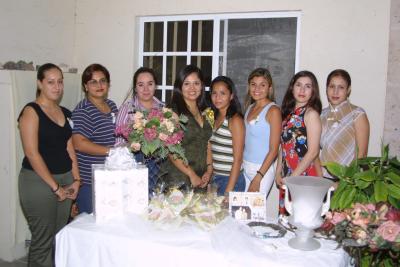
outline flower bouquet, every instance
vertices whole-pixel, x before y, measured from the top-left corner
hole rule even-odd
[[[187,117],[183,115],[177,117],[170,108],[164,108],[162,109],[153,109],[149,111],[136,111],[128,124],[121,126],[116,129],[116,134],[122,136],[129,141],[132,152],[141,151],[146,156],[150,156],[164,158],[169,154],[181,159],[187,164],[187,160],[184,153],[184,150],[181,145],[184,134],[184,125],[187,121]]]
[[[386,203],[370,204],[364,204],[356,203],[350,208],[339,211],[328,212],[324,223],[320,230],[325,235],[338,241],[349,253],[355,260],[356,266],[398,266],[400,259],[400,210]]]
[[[227,210],[223,208],[223,203],[224,197],[218,197],[215,195],[200,193],[194,193],[191,191],[185,193],[173,187],[169,192],[159,194],[152,198],[149,204],[148,215],[148,219],[154,222],[156,226],[162,229],[173,229],[179,227],[183,222],[194,223],[205,230],[209,230],[225,218],[228,214]]]

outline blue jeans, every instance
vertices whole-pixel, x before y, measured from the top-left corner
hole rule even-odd
[[[79,189],[79,191],[76,200],[77,205],[79,214],[83,212],[85,212],[89,214],[93,212],[92,197],[92,185],[88,184],[82,184],[82,185]]]
[[[155,187],[158,179],[159,169],[160,169],[159,164],[159,159],[150,157],[151,158],[146,158],[143,153],[139,152],[135,154],[135,160],[144,164],[145,164],[148,169],[148,181],[149,199],[154,193]]]
[[[223,196],[225,193],[226,188],[228,183],[229,177],[230,176],[218,175],[214,175],[213,179],[213,183],[217,185],[218,189],[217,188],[217,193],[219,196]],[[234,188],[233,191],[239,192],[243,192],[245,189],[245,180],[243,172],[240,172],[238,179]]]

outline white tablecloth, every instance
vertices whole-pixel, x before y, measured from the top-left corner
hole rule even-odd
[[[201,267],[208,266],[230,266],[234,267],[245,266],[255,267],[260,266],[310,267],[315,266],[322,267],[347,266],[349,258],[342,249],[335,249],[337,245],[334,241],[320,240],[322,245],[319,250],[308,252],[291,249],[286,242],[294,235],[289,232],[284,238],[260,240],[251,236],[248,231],[247,227],[238,223],[231,218],[226,219],[210,232],[204,231],[193,225],[183,225],[177,229],[159,230],[151,223],[135,216],[128,217],[123,220],[111,222],[104,225],[98,225],[92,215],[82,214],[58,233],[56,237],[56,267],[81,267],[94,266],[98,267],[153,266],[163,267],[174,266],[197,266]]]

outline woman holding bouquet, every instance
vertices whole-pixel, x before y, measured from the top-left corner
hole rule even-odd
[[[154,96],[157,85],[157,81],[156,76],[153,70],[145,67],[141,67],[134,73],[133,80],[133,88],[129,91],[128,97],[120,107],[116,120],[116,129],[118,136],[116,140],[116,145],[123,145],[127,144],[127,139],[118,133],[122,130],[133,121],[133,117],[136,111],[149,111],[153,109],[157,109],[161,110],[164,106],[164,103],[159,100]],[[149,197],[153,194],[158,177],[159,169],[159,164],[157,159],[152,157],[146,158],[142,152],[139,151],[135,153],[136,161],[145,163],[149,171],[149,178],[148,182],[149,188]]]
[[[279,148],[281,129],[281,112],[274,102],[274,90],[272,77],[267,68],[257,68],[250,73],[248,79],[248,92],[246,102],[247,109],[245,115],[246,135],[244,153],[244,172],[246,180],[246,190],[252,192],[260,192],[268,194],[274,181],[275,176],[273,164],[278,154]]]
[[[240,103],[237,97],[233,81],[229,77],[223,76],[218,76],[212,81],[210,86],[212,103],[211,107],[214,112],[214,129],[210,140],[214,175],[213,180],[218,186],[218,195],[223,195],[231,191],[244,191],[245,187],[245,181],[242,169],[243,152],[245,135],[245,130]]]
[[[170,155],[167,161],[162,164],[160,172],[163,177],[163,181],[170,187],[186,187],[203,188],[207,185],[211,178],[212,172],[212,161],[209,144],[208,142],[211,136],[212,130],[212,126],[203,112],[206,108],[205,93],[205,85],[202,71],[197,66],[189,65],[180,71],[176,79],[170,106],[177,115],[185,114],[189,119],[186,125],[186,129],[182,143],[188,163],[187,165],[182,160]]]
[[[361,108],[350,103],[348,99],[351,91],[351,78],[347,71],[341,69],[337,69],[329,73],[326,84],[326,91],[329,103],[329,107],[323,109],[321,115],[322,126],[321,145],[321,149],[320,158],[322,163],[329,162],[336,162],[343,165],[349,165],[357,157],[362,158],[367,156],[369,135],[369,122],[365,111]],[[332,177],[324,167],[323,172],[325,177]]]
[[[37,74],[37,97],[35,101],[27,104],[23,109],[18,119],[21,139],[25,156],[21,168],[18,185],[21,207],[32,235],[28,259],[28,266],[53,266],[52,258],[54,238],[57,232],[67,224],[71,208],[71,199],[75,199],[79,186],[80,180],[76,157],[71,138],[72,132],[70,122],[71,112],[58,104],[63,93],[63,74],[59,67],[48,62],[39,68]],[[70,185],[68,190],[62,185]]]
[[[82,74],[82,89],[87,97],[78,103],[72,114],[72,119],[74,124],[72,137],[75,149],[77,153],[79,169],[82,179],[82,185],[78,193],[77,202],[79,213],[85,212],[92,213],[92,164],[103,164],[111,148],[115,143],[114,129],[115,120],[118,110],[114,102],[107,98],[110,85],[110,75],[107,69],[103,66],[99,64],[92,64],[87,67]]]
[[[312,176],[321,176],[322,172],[320,166],[318,156],[321,131],[321,123],[320,116],[322,105],[320,100],[318,83],[314,73],[307,71],[300,71],[293,77],[285,94],[282,105],[282,116],[283,118],[281,140],[281,155],[278,160],[276,175],[276,182],[280,188],[279,203],[279,210],[282,215],[285,213],[284,202],[284,191],[281,187],[284,182],[284,177],[305,175]]]

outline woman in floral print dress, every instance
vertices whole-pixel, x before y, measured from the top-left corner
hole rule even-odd
[[[321,170],[318,158],[319,150],[319,144],[321,132],[321,125],[320,116],[322,105],[320,100],[318,83],[314,74],[308,71],[300,71],[292,79],[283,100],[282,107],[282,116],[283,120],[282,124],[281,145],[281,156],[279,157],[276,174],[276,182],[280,188],[279,205],[280,214],[285,214],[284,201],[284,190],[281,188],[285,177],[302,175],[315,176],[321,176]]]

